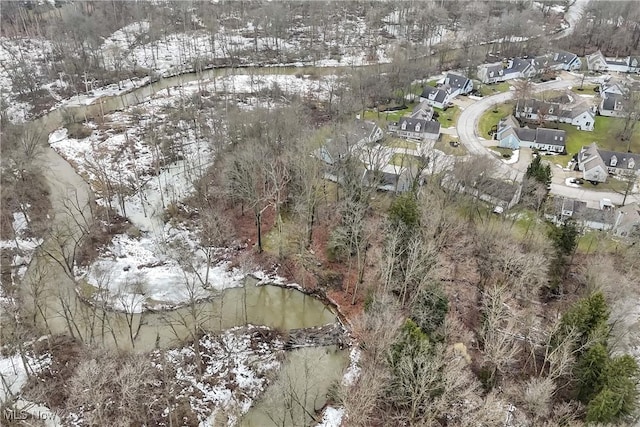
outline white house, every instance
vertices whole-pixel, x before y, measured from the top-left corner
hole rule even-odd
[[[444,109],[450,101],[451,98],[445,89],[429,86],[425,86],[421,95],[420,98],[421,103],[425,103],[430,106],[441,109]]]
[[[630,73],[636,73],[640,71],[640,59],[637,57],[633,57],[629,56],[621,58],[616,58],[606,57],[599,51],[587,56],[587,63],[589,71],[615,72]]]
[[[600,115],[610,117],[620,117],[624,116],[624,99],[622,95],[614,94],[607,94],[601,101],[598,109]]]
[[[597,144],[595,143],[582,148],[578,154],[578,169],[583,172],[583,179],[593,182],[605,182],[609,174],[622,175],[631,172],[637,176],[640,169],[640,155],[636,154],[602,150],[598,149]]]
[[[556,224],[560,224],[570,219],[580,226],[605,231],[610,230],[614,227],[615,219],[615,215],[613,209],[604,208],[589,208],[586,202],[574,199],[558,196],[553,198],[552,203],[549,204],[551,210],[545,213],[545,217]]]
[[[446,90],[449,94],[449,98],[452,99],[459,95],[467,94],[473,91],[473,83],[471,79],[466,78],[466,77],[451,73],[447,73],[444,78],[441,82],[441,88]]]
[[[533,64],[533,60],[517,58],[513,58],[504,62],[500,62],[489,64],[483,64],[478,67],[477,75],[479,80],[483,83],[494,83],[519,78],[529,78],[534,76],[537,72],[537,71]]]
[[[546,121],[552,122],[568,123],[576,127],[580,130],[593,131],[595,123],[595,113],[591,107],[585,103],[573,105],[566,105],[546,102],[535,99],[528,99],[523,101],[518,101],[514,113],[515,117],[523,120],[534,121],[542,119]]]
[[[397,123],[391,123],[389,126],[389,132],[394,133],[403,138],[422,142],[431,141],[435,141],[439,138],[440,132],[440,122],[433,120],[428,120],[411,117],[401,117]]]
[[[541,71],[546,69],[555,70],[564,70],[566,71],[579,70],[582,65],[580,58],[575,54],[564,51],[560,51],[537,57],[534,61],[533,64],[537,71]]]

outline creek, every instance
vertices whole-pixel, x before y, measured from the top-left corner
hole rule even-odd
[[[45,333],[73,335],[86,343],[115,349],[145,352],[158,348],[169,348],[188,338],[199,328],[214,332],[245,324],[263,325],[280,330],[299,329],[336,322],[336,314],[318,299],[304,294],[298,290],[271,285],[256,286],[257,281],[249,276],[242,287],[225,289],[217,296],[208,300],[162,311],[135,313],[119,312],[88,303],[79,297],[76,291],[77,283],[64,265],[63,254],[73,251],[73,238],[67,239],[68,245],[59,245],[60,240],[48,237],[38,249],[25,275],[21,291],[27,310],[34,314],[37,323]],[[52,230],[64,230],[72,237],[82,234],[82,222],[92,220],[88,207],[93,195],[88,183],[77,174],[73,167],[48,145],[48,134],[66,123],[117,111],[142,102],[161,90],[176,87],[200,79],[207,79],[233,72],[257,74],[267,72],[292,73],[295,68],[241,68],[237,69],[217,69],[165,78],[120,95],[99,97],[90,105],[74,105],[73,101],[28,123],[31,130],[40,136],[44,151],[43,160],[45,178],[49,186],[53,217],[51,224]],[[327,347],[332,350],[316,349],[331,355],[321,365],[307,364],[308,357],[287,357],[283,369],[285,377],[301,369],[300,363],[305,363],[304,370],[319,376],[339,378],[349,361],[345,351]],[[258,402],[259,412],[251,409],[246,416],[250,425],[268,425],[272,423],[268,415],[278,409],[279,401],[269,395],[271,387]],[[317,397],[306,402],[309,412],[321,408],[324,402],[329,383],[323,380],[317,384]],[[312,353],[313,349],[296,350],[291,354]],[[69,200],[75,208],[70,213]]]

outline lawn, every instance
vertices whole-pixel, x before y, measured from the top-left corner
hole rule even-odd
[[[494,125],[495,127],[502,118],[507,116],[513,112],[513,104],[509,103],[498,105],[493,108],[488,109],[480,118],[478,124],[479,135],[483,137],[489,139],[489,132]]]
[[[571,90],[575,93],[582,95],[592,95],[596,94],[595,90],[598,86],[597,85],[589,84],[584,84],[582,88],[582,90],[580,90],[580,86],[572,87]]]
[[[624,119],[610,117],[596,116],[594,130],[590,132],[577,130],[576,127],[566,123],[558,124],[558,128],[567,131],[567,152],[571,154],[575,154],[584,146],[589,145],[593,142],[596,142],[600,148],[613,151],[627,152],[627,142],[621,142],[616,136],[617,130],[623,126]],[[636,153],[640,153],[640,126],[636,126],[631,139],[630,151]]]
[[[500,153],[501,156],[505,158],[510,158],[513,154],[513,150],[512,150],[508,148],[504,148],[496,146],[492,146],[491,149],[492,150],[497,152]],[[507,156],[509,157],[504,157]]]
[[[610,234],[606,232],[598,230],[592,230],[587,232],[579,238],[578,243],[577,251],[583,253],[588,254],[597,252],[614,253],[618,252],[618,242],[612,239]]]
[[[488,96],[509,91],[510,86],[510,82],[502,82],[498,84],[482,84],[478,87],[478,91],[484,96]]]
[[[458,106],[454,106],[446,109],[447,110],[443,110],[436,108],[433,109],[439,114],[437,119],[443,127],[447,127],[455,126],[456,123],[461,111]]]
[[[417,149],[417,146],[415,142],[397,138],[391,138],[386,141],[385,140],[385,145],[389,147],[404,149],[415,150]]]
[[[364,116],[364,120],[370,120],[375,121],[381,123],[385,121],[390,122],[396,122],[403,116],[410,114],[415,104],[413,103],[408,103],[405,109],[387,112],[379,112],[372,110],[366,110]]]
[[[443,152],[448,155],[459,156],[464,156],[468,154],[468,152],[464,146],[460,144],[456,147],[452,146],[449,142],[458,142],[458,139],[446,134],[442,134],[440,139],[435,143],[434,148]]]
[[[612,177],[608,177],[606,182],[594,185],[587,181],[586,180],[581,187],[587,190],[605,191],[610,192],[615,192],[619,193],[624,194],[628,187],[629,183]]]

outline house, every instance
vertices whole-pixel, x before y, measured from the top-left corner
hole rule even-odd
[[[565,108],[561,108],[556,120],[562,123],[568,123],[574,126],[579,130],[588,131],[593,131],[595,123],[595,115],[594,108],[584,103],[575,105]]]
[[[629,90],[626,84],[620,80],[614,79],[609,79],[599,85],[601,100],[598,109],[600,115],[610,117],[620,117],[624,116],[624,100],[627,95]]]
[[[428,105],[437,108],[444,109],[450,101],[449,95],[445,89],[429,86],[425,86],[421,95],[420,98],[421,103],[424,102]]]
[[[636,203],[628,205],[618,208],[616,211],[614,227],[614,233],[619,236],[624,237],[635,236],[640,235],[640,205]]]
[[[459,95],[462,95],[470,93],[473,91],[473,83],[471,79],[466,78],[466,77],[451,73],[447,73],[445,77],[442,82],[442,88],[446,90],[449,94],[449,98],[452,99]]]
[[[613,229],[615,221],[615,214],[613,209],[600,209],[588,207],[586,202],[574,199],[557,196],[551,199],[549,205],[549,210],[544,216],[555,224],[561,224],[568,220],[573,220],[578,226],[605,231]]]
[[[612,93],[604,96],[599,105],[598,109],[600,116],[615,117],[620,117],[624,116],[624,99],[623,95],[619,94]]]
[[[518,101],[514,113],[515,117],[527,121],[535,121],[542,120],[552,122],[568,123],[576,127],[580,130],[593,131],[595,122],[595,113],[591,107],[585,103],[570,105],[564,105],[557,103],[551,103],[542,101],[535,99],[529,99],[522,101]]]
[[[498,63],[486,64],[479,65],[477,69],[477,76],[479,80],[483,83],[488,84],[500,82],[507,80],[505,76],[503,63],[499,62]]]
[[[605,182],[609,174],[622,175],[626,174],[630,171],[637,175],[640,168],[640,155],[636,154],[608,151],[598,149],[597,144],[594,143],[581,149],[577,156],[579,170],[583,172],[583,178],[594,183]]]
[[[440,132],[440,122],[433,120],[426,120],[418,118],[408,117],[401,117],[398,122],[391,123],[388,128],[389,132],[394,133],[403,138],[414,140],[421,142],[431,141],[435,141],[439,138]]]
[[[566,71],[579,70],[582,65],[580,58],[575,54],[564,51],[555,52],[535,58],[533,64],[536,69],[541,71],[546,69],[555,70],[564,70]]]
[[[344,134],[344,138],[346,139],[347,145],[356,143],[356,145],[376,143],[382,139],[384,135],[383,131],[375,122],[356,119],[350,127],[346,131]]]
[[[433,108],[425,100],[416,105],[412,111],[410,118],[416,118],[421,119],[429,121],[433,118],[434,112]]]
[[[533,61],[528,59],[514,58],[507,60],[509,61],[490,64],[479,65],[477,75],[479,80],[483,83],[494,83],[519,78],[529,78],[535,75],[537,71],[533,64]]]
[[[636,57],[614,58],[606,57],[599,51],[587,56],[587,64],[590,71],[616,72],[629,73],[637,73],[640,69],[640,58]]]
[[[550,151],[560,153],[566,152],[566,132],[563,130],[540,128],[535,129],[521,128],[513,116],[509,116],[508,118],[501,122],[497,135],[499,142],[499,146],[503,148],[517,149],[524,147],[545,151]]]

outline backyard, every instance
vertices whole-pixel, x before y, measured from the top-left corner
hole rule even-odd
[[[626,152],[628,150],[634,153],[640,153],[640,126],[636,126],[630,141],[620,141],[617,136],[618,130],[624,126],[624,119],[611,117],[597,116],[595,119],[594,131],[580,131],[576,127],[566,123],[558,124],[557,128],[565,130],[567,133],[566,142],[567,152],[570,154],[576,154],[582,147],[590,144],[596,142],[600,148],[612,151]],[[547,126],[551,128],[557,126]]]
[[[484,113],[480,118],[478,122],[478,128],[480,136],[484,138],[488,138],[492,127],[497,125],[500,120],[513,112],[513,104],[509,103],[504,103],[506,104],[497,105],[491,108]]]
[[[510,82],[503,82],[496,84],[479,84],[477,90],[483,96],[489,96],[509,91],[510,86]]]

